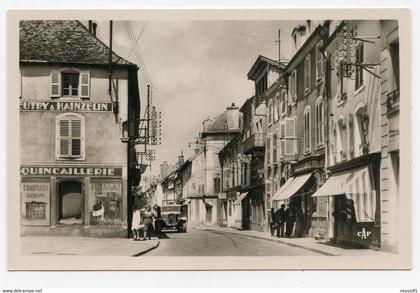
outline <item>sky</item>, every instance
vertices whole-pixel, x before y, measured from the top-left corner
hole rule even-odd
[[[151,80],[153,105],[162,113],[162,144],[156,147],[156,160],[153,162],[151,172],[157,175],[159,171],[159,166],[164,160],[172,164],[176,162],[179,154],[182,150],[186,159],[193,154],[193,147],[188,146],[190,142],[194,142],[202,128],[202,121],[208,118],[214,118],[233,103],[240,107],[254,92],[254,83],[246,78],[248,73],[259,54],[278,61],[278,30],[281,30],[281,60],[291,59],[292,51],[291,32],[294,27],[306,21],[221,21],[130,21],[142,58],[141,62],[133,52],[131,43],[124,22],[115,21],[113,27],[113,49],[116,53],[134,63],[143,65],[139,71],[142,111],[146,102],[146,84]],[[97,36],[107,44],[109,43],[109,24],[104,21],[98,21]],[[145,70],[148,75],[147,81],[145,75]]]

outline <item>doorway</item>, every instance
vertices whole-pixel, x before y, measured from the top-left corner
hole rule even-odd
[[[73,180],[69,181],[65,181],[58,183],[58,222],[64,224],[83,224],[84,216],[84,204],[83,187],[81,182]]]

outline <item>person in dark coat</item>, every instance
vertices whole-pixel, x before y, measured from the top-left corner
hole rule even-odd
[[[275,232],[277,222],[275,210],[276,209],[272,208],[271,209],[269,213],[269,222],[271,235],[274,236],[274,230]]]
[[[151,233],[153,229],[153,214],[151,210],[150,206],[147,206],[145,211],[143,212],[142,217],[142,221],[144,225],[145,226],[143,231],[144,235],[143,240],[147,240],[146,239],[147,236],[150,240],[151,238]]]
[[[296,209],[292,206],[289,205],[289,206],[285,213],[286,213],[286,237],[291,237],[293,233],[293,230],[296,219]]]
[[[276,211],[277,225],[277,237],[284,237],[285,235],[285,229],[286,217],[285,204],[282,204],[280,208]]]

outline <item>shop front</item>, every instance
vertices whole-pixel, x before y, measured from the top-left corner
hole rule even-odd
[[[20,170],[21,176],[21,235],[85,236],[92,237],[127,237],[127,205],[125,185],[122,175],[122,167],[108,166],[72,166],[21,166]]]
[[[334,168],[332,175],[326,182],[313,196],[314,198],[329,197],[332,223],[332,240],[336,243],[348,244],[360,248],[366,248],[379,249],[380,245],[380,216],[379,171],[379,161],[375,160],[368,163],[360,164],[353,166],[347,164],[343,165],[346,168]]]
[[[234,220],[233,227],[237,229],[244,230],[249,229],[249,225],[246,224],[250,221],[247,218],[249,214],[247,210],[247,205],[248,201],[246,199],[248,192],[243,192],[239,194],[239,196],[233,202],[233,212]]]

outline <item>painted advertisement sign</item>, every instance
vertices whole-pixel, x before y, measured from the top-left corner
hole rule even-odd
[[[21,203],[22,225],[50,225],[50,183],[45,182],[26,182],[21,184]]]
[[[95,102],[73,101],[20,101],[20,111],[59,111],[86,112],[113,112],[113,104],[106,102]]]
[[[21,176],[30,176],[28,175],[37,176],[48,176],[52,175],[57,176],[105,176],[118,176],[118,177],[122,176],[122,168],[106,167],[76,167],[72,166],[54,167],[49,167],[21,166],[20,171]]]

